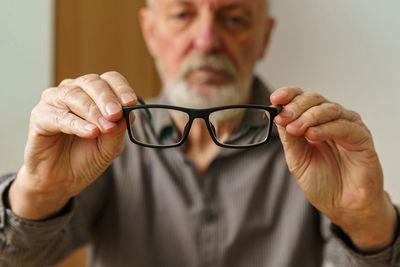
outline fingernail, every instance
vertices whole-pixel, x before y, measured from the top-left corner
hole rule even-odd
[[[91,124],[87,124],[85,127],[85,130],[89,133],[93,132],[97,127],[95,125]]]
[[[132,94],[126,93],[121,95],[121,99],[123,103],[124,105],[125,103],[125,105],[130,103],[134,101],[135,99],[135,98]]]
[[[293,112],[289,110],[285,109],[283,109],[283,110],[279,115],[284,118],[291,118],[293,116]]]
[[[286,91],[277,91],[273,93],[275,96],[279,96],[284,97],[288,96],[288,95]]]
[[[113,128],[115,125],[115,123],[109,121],[103,117],[100,117],[99,120],[98,120],[102,127],[106,130]]]
[[[302,127],[304,123],[301,119],[297,119],[297,120],[291,123],[290,125],[291,125],[297,128],[301,128]]]
[[[113,102],[106,104],[106,111],[108,115],[112,115],[116,114],[121,111],[121,107],[117,104]]]
[[[321,129],[318,127],[312,127],[308,128],[313,132],[315,133],[313,134],[317,134],[321,133]]]

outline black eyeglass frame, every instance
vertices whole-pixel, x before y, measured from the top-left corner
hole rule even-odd
[[[228,148],[250,148],[262,145],[269,141],[274,119],[282,110],[282,106],[275,107],[271,107],[263,105],[250,104],[230,105],[212,108],[202,109],[193,109],[176,106],[159,104],[147,104],[138,96],[138,100],[141,105],[130,106],[128,107],[123,107],[123,115],[125,118],[127,126],[129,138],[134,143],[145,147],[156,148],[168,148],[177,147],[183,144],[186,140],[190,131],[194,119],[198,118],[202,118],[205,122],[211,137],[215,144],[221,147]],[[229,109],[233,109],[236,108],[251,108],[262,109],[268,112],[270,116],[268,130],[268,134],[265,140],[259,143],[250,145],[229,145],[221,143],[217,140],[213,127],[209,119],[209,115],[214,112]],[[150,108],[159,108],[177,110],[185,113],[189,115],[189,120],[186,125],[182,134],[182,139],[178,143],[169,145],[155,145],[142,143],[134,139],[131,128],[129,115],[132,110],[139,109],[147,109]]]

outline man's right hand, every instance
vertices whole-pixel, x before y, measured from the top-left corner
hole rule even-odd
[[[108,72],[101,75],[92,74],[73,79],[64,80],[58,87],[45,90],[38,105],[33,110],[31,116],[28,139],[25,151],[24,163],[10,189],[9,194],[9,203],[14,213],[19,216],[27,219],[36,220],[46,218],[60,211],[72,197],[79,193],[101,175],[116,157],[120,155],[124,147],[126,125],[122,115],[122,106],[135,105],[137,101],[135,93],[123,76],[116,72]]]

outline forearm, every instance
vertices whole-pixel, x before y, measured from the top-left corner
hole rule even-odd
[[[16,215],[11,209],[7,208],[4,202],[5,195],[10,185],[13,181],[15,176],[9,176],[0,185],[0,206],[1,216],[0,239],[0,266],[42,266],[55,263],[68,253],[68,242],[65,236],[65,232],[62,230],[69,221],[72,215],[71,210],[65,210],[64,214],[48,221],[32,221],[24,219]]]
[[[74,250],[90,242],[90,238],[93,234],[94,224],[104,211],[104,204],[109,203],[108,196],[113,180],[113,175],[111,167],[89,187],[75,197],[55,215],[43,220],[27,220],[16,215],[12,210],[5,207],[3,202],[5,190],[10,184],[16,176],[6,178],[6,183],[2,183],[5,179],[0,176],[0,212],[1,216],[0,227],[0,266],[32,266],[25,263],[35,263],[34,266],[46,266],[57,262]],[[10,265],[7,263],[14,263]]]
[[[324,216],[322,216],[322,233],[327,242],[325,249],[325,261],[332,263],[333,266],[366,267],[374,267],[378,266],[383,267],[389,267],[400,266],[400,233],[398,232],[390,244],[383,248],[377,251],[368,253],[361,251],[355,245],[354,241],[344,232],[342,228],[335,224],[331,223],[331,221]]]
[[[391,245],[396,237],[399,222],[395,209],[389,197],[386,194],[381,203],[377,203],[376,207],[372,207],[370,211],[360,212],[365,217],[349,215],[349,218],[344,219],[343,222],[335,223],[340,226],[343,230],[351,239],[353,244],[357,250],[363,253],[373,253],[381,250]]]
[[[23,166],[18,173],[17,177],[11,186],[5,200],[6,202],[16,215],[22,218],[33,220],[40,220],[51,217],[56,214],[67,204],[71,197],[65,195],[65,190],[60,189],[58,190],[47,191],[41,190],[30,183],[30,180]]]

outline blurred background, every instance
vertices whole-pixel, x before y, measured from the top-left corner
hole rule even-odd
[[[385,174],[385,187],[396,203],[400,203],[400,181],[397,168],[400,146],[400,123],[398,107],[400,99],[400,15],[400,2],[396,0],[377,1],[373,0],[334,1],[320,0],[271,0],[272,12],[277,22],[272,42],[265,59],[258,65],[257,72],[273,89],[289,85],[297,85],[305,90],[319,92],[329,99],[359,112],[372,132]],[[0,174],[16,172],[23,161],[23,154],[31,110],[38,101],[43,90],[57,84],[65,78],[73,78],[85,74],[116,70],[125,75],[137,93],[145,97],[158,94],[160,83],[141,36],[137,15],[139,8],[144,5],[145,0],[90,1],[86,0],[43,0],[39,1],[23,0],[16,1],[0,0]],[[84,251],[81,250],[58,266],[84,266]]]

